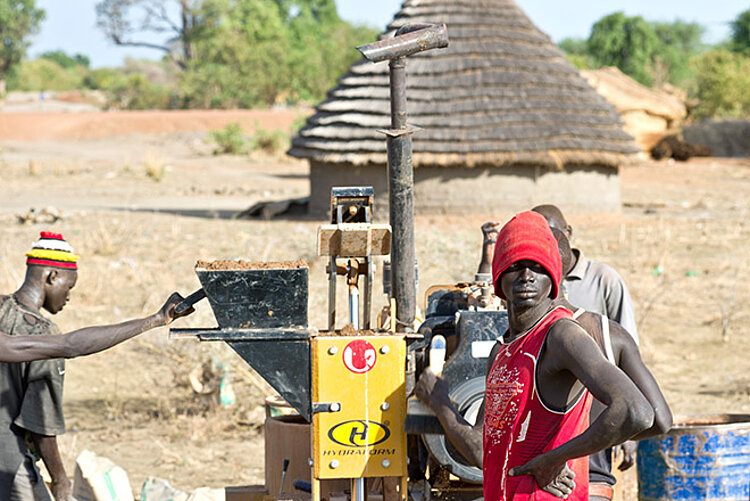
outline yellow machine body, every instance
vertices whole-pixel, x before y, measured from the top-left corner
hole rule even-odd
[[[397,335],[376,336],[319,336],[312,339],[312,397],[314,406],[339,408],[335,411],[313,412],[313,476],[318,479],[376,477],[406,476],[406,437],[404,426],[406,416],[405,367],[406,348],[404,337]]]

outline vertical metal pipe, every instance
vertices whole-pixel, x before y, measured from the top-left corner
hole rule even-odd
[[[406,61],[405,57],[398,57],[390,60],[389,64],[390,72],[390,89],[391,111],[391,129],[405,129],[407,121],[406,98]]]
[[[372,257],[368,255],[365,261],[367,268],[367,272],[364,276],[365,281],[364,286],[363,314],[362,316],[363,320],[361,324],[363,329],[369,330],[371,326],[371,313],[372,291],[372,287],[374,275],[374,263]]]
[[[356,478],[351,480],[351,501],[366,501],[365,492],[365,478]]]
[[[415,265],[416,259],[414,233],[414,213],[412,147],[411,136],[406,127],[407,120],[406,99],[406,78],[405,57],[398,57],[390,61],[391,122],[392,128],[387,139],[387,146],[389,177],[389,198],[390,220],[392,228],[392,240],[396,243],[391,250],[392,264],[392,280],[393,296],[396,302],[396,327],[398,332],[409,332],[413,330],[416,308],[416,277]]]
[[[349,285],[349,320],[355,329],[359,330],[360,326],[359,317],[359,293],[357,285]]]
[[[331,256],[329,263],[329,312],[328,331],[335,331],[336,315],[336,282],[337,278],[336,267],[336,256]]]

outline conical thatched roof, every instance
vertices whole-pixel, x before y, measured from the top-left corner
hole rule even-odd
[[[618,166],[638,150],[630,136],[623,131],[617,111],[584,80],[547,35],[541,32],[511,0],[407,0],[383,36],[391,36],[394,30],[406,23],[446,23],[451,43],[447,49],[430,51],[407,58],[407,74],[409,123],[426,129],[414,135],[414,165],[473,166],[528,164],[560,167],[566,164]],[[373,64],[363,59],[353,65],[295,138],[289,153],[294,156],[328,163],[385,164],[385,138],[376,130],[390,127],[388,62]]]

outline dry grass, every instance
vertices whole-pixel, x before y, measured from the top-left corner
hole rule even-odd
[[[160,153],[149,149],[144,156],[144,163],[145,173],[147,177],[155,182],[161,182],[164,178],[169,168],[169,167],[165,160],[164,156]]]

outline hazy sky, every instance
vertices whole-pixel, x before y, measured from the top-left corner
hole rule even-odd
[[[750,6],[747,0],[522,0],[515,0],[538,27],[557,41],[567,37],[586,38],[592,24],[604,15],[620,10],[629,15],[640,15],[651,21],[672,21],[677,18],[702,24],[707,30],[705,41],[713,44],[729,36],[728,23]],[[69,53],[80,53],[89,56],[94,67],[120,65],[126,56],[157,59],[163,55],[157,51],[116,46],[107,40],[95,26],[95,10],[96,0],[37,0],[37,5],[45,9],[47,16],[41,27],[41,31],[34,39],[30,52],[31,58],[44,51],[61,49]],[[346,20],[368,24],[383,29],[400,7],[402,0],[336,0],[340,15]]]

